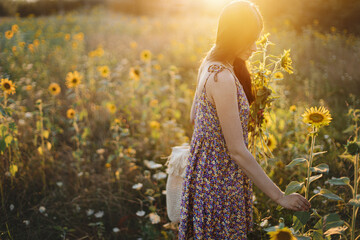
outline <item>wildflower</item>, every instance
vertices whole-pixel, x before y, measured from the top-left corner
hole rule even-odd
[[[295,112],[297,108],[296,107],[295,105],[291,105],[289,109],[291,112]]]
[[[108,66],[100,66],[99,65],[98,70],[100,73],[102,77],[108,77],[110,75],[110,71]]]
[[[40,42],[38,39],[36,39],[33,41],[33,45],[36,47],[39,46]]]
[[[107,168],[111,168],[111,164],[110,163],[106,163],[105,166]]]
[[[60,86],[56,83],[51,83],[49,86],[48,90],[49,90],[51,94],[55,96],[59,94],[61,91],[61,90]]]
[[[16,176],[15,175],[18,170],[18,166],[14,164],[11,164],[9,168],[9,172],[10,172],[12,176]]]
[[[274,75],[275,78],[278,79],[283,79],[284,76],[283,75],[281,72],[276,72]]]
[[[97,218],[99,218],[103,217],[104,213],[103,211],[99,211],[93,215]]]
[[[71,108],[67,110],[67,118],[72,119],[74,118],[75,114],[75,110]]]
[[[141,210],[140,210],[136,212],[136,215],[139,216],[144,216],[145,215],[145,211]]]
[[[14,33],[18,32],[18,30],[19,28],[17,24],[13,24],[15,25],[12,25],[12,27],[11,31]]]
[[[84,34],[81,32],[76,34],[73,36],[73,39],[80,41],[82,41],[84,38]]]
[[[86,210],[87,217],[88,216],[89,216],[93,214],[94,212],[94,210],[93,209],[90,209]]]
[[[102,47],[100,45],[98,48],[90,52],[89,53],[89,57],[91,57],[102,56],[104,53],[104,51]]]
[[[79,72],[75,71],[73,72],[69,72],[66,77],[66,84],[68,88],[70,88],[77,87],[81,82],[82,76]]]
[[[159,64],[154,64],[154,69],[160,71],[161,69],[161,65]]]
[[[269,232],[268,233],[270,236],[270,240],[296,240],[296,237],[292,234],[291,230],[287,227],[283,227],[285,228],[280,228],[275,231]]]
[[[158,105],[158,100],[156,99],[152,99],[149,104],[151,107],[154,107]]]
[[[26,85],[25,89],[28,91],[32,90],[32,85]]]
[[[71,36],[70,34],[65,34],[64,38],[66,41],[70,40]]]
[[[159,223],[160,221],[160,217],[161,216],[157,215],[158,214],[153,212],[149,214],[149,217],[153,225],[154,224]]]
[[[39,212],[42,213],[43,213],[47,210],[46,209],[44,206],[40,206],[39,208]]]
[[[160,127],[160,123],[159,122],[154,120],[155,121],[150,121],[150,123],[149,124],[152,129],[159,129]]]
[[[157,58],[159,61],[163,59],[164,57],[164,55],[160,53],[160,54],[157,55]]]
[[[137,47],[137,43],[135,41],[131,41],[130,43],[130,47],[134,49]]]
[[[290,55],[290,49],[286,50],[284,50],[284,52],[282,56],[281,57],[281,67],[286,71],[291,74],[293,73],[291,63],[292,65],[292,61],[289,55]]]
[[[318,109],[317,107],[311,107],[310,109],[306,108],[306,111],[302,114],[303,120],[303,122],[307,123],[313,125],[311,126],[319,127],[327,125],[331,122],[331,116],[328,110],[322,106]]]
[[[133,189],[140,190],[143,186],[143,184],[141,183],[137,183],[136,185],[135,183],[132,187]]]
[[[120,231],[120,229],[116,227],[114,229],[113,227],[113,232],[116,233]]]
[[[151,56],[152,56],[151,52],[148,50],[143,50],[141,53],[140,58],[141,56],[141,60],[144,60],[142,61],[147,62],[151,60]]]
[[[153,174],[153,178],[157,180],[165,179],[167,176],[167,174],[163,172],[159,172],[155,174]]]
[[[10,95],[15,93],[16,89],[15,91],[15,83],[14,83],[10,80],[7,78],[3,79],[1,79],[1,86],[3,90],[5,93]]]
[[[130,70],[129,75],[131,79],[138,80],[140,79],[140,73],[141,75],[139,68],[137,67],[131,67]]]
[[[20,41],[18,45],[23,48],[26,44],[26,43],[22,41],[21,43]]]
[[[31,42],[29,45],[28,43],[28,47],[29,51],[33,53],[34,51],[34,46]]]
[[[97,154],[101,155],[104,154],[105,150],[106,149],[101,148],[96,150]]]
[[[5,32],[5,36],[7,39],[11,39],[12,38],[14,33],[12,33],[14,32],[10,30]]]
[[[145,159],[144,162],[145,165],[150,169],[154,169],[162,167],[162,164],[156,163],[155,162],[151,160],[151,161]]]
[[[117,108],[116,109],[116,105],[112,103],[107,103],[107,105],[106,106],[110,113],[115,113]]]

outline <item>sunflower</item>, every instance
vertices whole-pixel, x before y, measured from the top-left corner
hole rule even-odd
[[[267,33],[263,35],[262,34],[261,40],[260,38],[257,42],[256,40],[256,44],[263,45],[261,46],[265,45],[268,41],[268,37],[270,34],[271,33]]]
[[[70,88],[77,87],[81,82],[82,76],[79,72],[75,71],[73,72],[69,72],[66,77],[66,84],[68,88]]]
[[[10,30],[14,33],[16,33],[17,32],[19,28],[17,24],[13,24],[15,25],[12,25],[12,30]]]
[[[141,60],[144,60],[142,61],[147,62],[151,60],[152,55],[150,51],[148,50],[143,50],[141,53]]]
[[[271,150],[269,151],[273,151],[276,147],[277,145],[277,141],[276,138],[272,135],[270,133],[269,137],[265,137],[265,140],[268,142],[266,143],[268,147]]]
[[[69,41],[71,37],[71,35],[67,33],[66,35],[65,33],[64,39],[67,41]]]
[[[290,55],[290,49],[286,50],[284,50],[284,52],[282,56],[281,57],[281,67],[290,74],[292,74],[293,73],[291,63],[292,65],[292,61],[289,55]]]
[[[269,232],[268,233],[270,236],[270,240],[296,240],[297,238],[293,235],[291,231],[288,227],[285,227],[280,229],[280,228],[275,231]]]
[[[159,129],[160,127],[160,123],[157,121],[153,120],[152,122],[151,120],[149,124],[152,129]]]
[[[100,73],[102,77],[108,77],[110,74],[110,70],[108,66],[100,66],[99,65],[98,70]]]
[[[130,43],[130,47],[134,49],[137,47],[137,43],[135,41],[131,41]]]
[[[19,42],[18,45],[23,48],[26,44],[25,42]]]
[[[316,107],[311,107],[310,109],[306,108],[306,111],[302,114],[303,120],[303,122],[310,124],[313,126],[318,127],[320,127],[328,125],[331,121],[331,116],[328,110],[323,106],[322,106],[318,108]]]
[[[72,119],[75,117],[75,110],[71,108],[67,110],[67,118]]]
[[[295,112],[297,108],[296,107],[295,105],[291,105],[289,109],[291,112]]]
[[[56,83],[51,83],[49,86],[48,90],[49,90],[51,94],[55,96],[59,94],[61,91],[61,90],[60,86]]]
[[[140,79],[140,73],[141,75],[140,70],[138,67],[131,67],[130,70],[129,75],[131,79],[138,80]]]
[[[116,111],[116,105],[112,103],[107,103],[106,106],[110,113],[115,113]]]
[[[31,42],[29,45],[28,43],[28,49],[32,52],[34,52],[34,46]]]
[[[10,30],[5,32],[5,36],[7,39],[11,39],[13,36],[14,32]]]
[[[10,95],[15,93],[15,83],[14,83],[10,80],[6,78],[5,79],[1,79],[1,86],[3,90],[6,94]]]
[[[73,39],[80,41],[82,41],[84,38],[84,34],[81,32],[76,34],[73,36]]]
[[[279,79],[283,79],[284,76],[283,75],[281,72],[277,72],[274,74],[274,78]]]

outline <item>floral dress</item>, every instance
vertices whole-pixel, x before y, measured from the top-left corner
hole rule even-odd
[[[217,74],[226,69],[230,71],[235,77],[237,89],[239,116],[241,120],[246,147],[248,147],[248,131],[247,126],[250,110],[247,98],[241,84],[236,77],[232,70],[221,64],[216,64],[212,63],[208,68],[209,75],[206,80],[202,91],[196,104],[196,115],[193,134],[190,145],[190,150],[189,163],[186,168],[186,173],[183,185],[183,191],[181,199],[181,208],[178,240],[189,239],[231,239],[242,240],[247,239],[247,233],[253,230],[253,196],[252,181],[230,157],[221,128],[215,105],[207,99],[206,90],[206,83],[209,77],[214,75],[215,81],[218,81]]]

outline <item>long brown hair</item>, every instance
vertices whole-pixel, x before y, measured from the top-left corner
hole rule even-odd
[[[220,15],[217,31],[216,41],[203,59],[199,68],[198,79],[198,84],[200,74],[206,62],[214,60],[221,62],[227,54],[232,53],[238,50],[239,46],[245,49],[250,46],[253,42],[257,40],[259,34],[263,29],[263,19],[257,6],[249,0],[234,0],[226,5],[223,9]],[[234,72],[237,78],[243,87],[249,103],[250,105],[255,99],[252,86],[250,74],[246,62],[246,61],[237,56],[232,64],[234,68]]]

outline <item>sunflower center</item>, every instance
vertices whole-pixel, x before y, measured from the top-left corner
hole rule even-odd
[[[291,240],[292,238],[291,234],[288,232],[282,231],[278,233],[277,238],[279,240]]]
[[[321,122],[324,118],[322,114],[316,113],[312,113],[309,117],[310,120],[314,122]]]
[[[75,83],[77,83],[77,79],[75,78],[73,78],[72,82]]]
[[[3,85],[5,89],[10,89],[11,87],[9,83],[4,83],[4,85]]]
[[[56,88],[54,87],[51,89],[54,91],[56,91]]]

